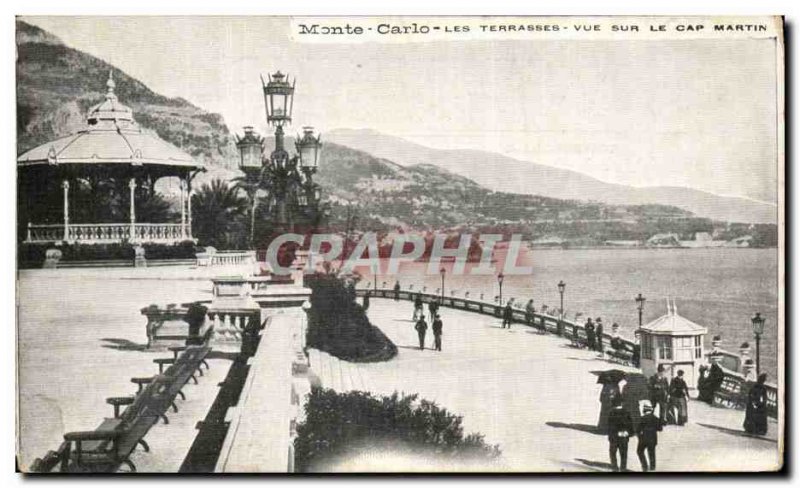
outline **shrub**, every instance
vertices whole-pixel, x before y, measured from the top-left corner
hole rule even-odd
[[[331,274],[317,274],[305,276],[305,285],[312,289],[310,314],[307,341],[308,345],[329,353],[341,359],[357,362],[369,362],[386,361],[397,355],[397,347],[378,328],[371,324],[363,308],[356,303],[354,288],[345,285],[341,279]]]
[[[305,407],[306,419],[296,427],[298,435],[294,442],[295,452],[295,467],[300,472],[316,471],[325,464],[337,459],[348,459],[373,449],[377,445],[390,445],[392,450],[413,452],[417,456],[433,457],[439,461],[449,464],[467,461],[490,462],[502,453],[497,445],[487,445],[482,435],[474,433],[465,436],[462,425],[462,417],[452,413],[430,401],[418,399],[418,395],[401,395],[397,393],[387,396],[376,397],[366,392],[337,393],[329,389],[313,388]]]
[[[134,260],[134,254],[133,245],[129,243],[91,244],[65,244],[58,246],[51,244],[30,244],[22,243],[18,249],[18,260],[21,267],[40,267],[44,261],[46,249],[56,248],[62,251],[62,261],[66,262],[77,261],[91,261]],[[173,245],[167,244],[143,244],[146,259],[193,259],[195,255],[195,247],[193,242],[188,240]]]

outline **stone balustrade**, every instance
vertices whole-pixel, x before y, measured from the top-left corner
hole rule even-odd
[[[306,316],[298,309],[285,309],[268,317],[262,330],[258,348],[249,362],[250,369],[236,406],[229,408],[225,419],[229,425],[215,469],[216,473],[267,472],[292,472],[294,459],[293,444],[297,424],[302,421],[303,408],[310,386],[307,376],[308,362],[303,351],[303,324]]]
[[[42,225],[28,224],[26,243],[53,243],[58,242],[99,244],[124,242],[175,244],[192,238],[190,231],[183,223],[89,223],[85,224],[54,224]]]
[[[211,343],[219,347],[232,346],[235,350],[241,346],[244,335],[250,330],[257,327],[260,321],[260,313],[257,307],[241,307],[243,308],[219,309],[209,308],[205,325],[200,329],[200,334],[204,335],[211,329]],[[146,328],[148,340],[148,347],[161,347],[175,341],[184,341],[188,333],[188,324],[185,320],[189,304],[170,304],[166,306],[151,305],[140,310],[147,318]],[[210,301],[198,302],[207,306],[211,305]]]

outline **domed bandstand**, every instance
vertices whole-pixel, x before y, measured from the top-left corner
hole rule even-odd
[[[132,110],[118,101],[114,91],[115,83],[110,73],[104,101],[89,110],[85,129],[39,146],[24,153],[17,160],[19,187],[19,239],[27,243],[155,243],[170,244],[192,239],[191,220],[191,180],[200,172],[205,170],[204,165],[176,147],[152,134],[144,132],[134,119]],[[170,213],[168,204],[155,193],[155,184],[161,177],[177,177],[180,181],[180,222],[145,222],[157,215],[164,220]],[[137,221],[137,213],[141,216],[143,221]],[[153,211],[156,206],[158,202],[160,211]]]

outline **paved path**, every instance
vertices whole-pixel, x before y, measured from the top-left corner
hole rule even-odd
[[[23,467],[28,466],[34,459],[59,446],[65,432],[93,429],[114,412],[105,401],[107,397],[133,394],[137,390],[130,377],[154,375],[159,370],[151,359],[171,356],[172,352],[146,350],[145,319],[138,310],[152,303],[161,304],[210,299],[211,282],[179,279],[188,272],[181,269],[157,268],[113,268],[104,269],[20,270],[19,287],[18,355],[19,423],[18,453]],[[178,400],[179,413],[169,413],[170,425],[156,424],[146,437],[151,453],[134,452],[132,459],[140,471],[177,472],[197,433],[195,424],[204,418],[219,390],[218,384],[227,374],[231,361],[215,353],[209,360],[211,369],[195,385],[191,383],[185,387],[186,401]],[[129,279],[134,277],[149,280],[143,281]]]
[[[590,371],[621,367],[596,358],[596,353],[570,348],[567,341],[551,335],[543,335],[518,324],[511,331],[501,329],[499,320],[477,314],[447,309],[440,311],[445,325],[443,351],[419,350],[411,319],[412,303],[373,299],[369,313],[371,321],[383,330],[399,348],[398,356],[390,362],[371,364],[352,364],[314,353],[312,363],[324,386],[342,390],[364,388],[377,394],[389,394],[395,391],[418,394],[464,416],[464,431],[485,433],[487,442],[501,444],[503,469],[523,471],[608,471],[607,440],[591,431],[598,419],[600,386]],[[690,424],[684,427],[667,426],[660,436],[658,450],[659,471],[765,470],[775,468],[778,462],[777,425],[772,421],[767,439],[745,437],[740,433],[744,412],[715,408],[692,400],[689,406]],[[640,470],[635,451],[636,441],[632,441],[628,459],[629,468]],[[362,465],[349,465],[353,469],[371,469],[368,460]]]

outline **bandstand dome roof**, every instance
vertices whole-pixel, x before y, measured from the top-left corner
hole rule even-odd
[[[107,83],[107,93],[104,101],[91,108],[87,115],[87,125],[85,129],[71,135],[48,142],[30,150],[18,157],[17,162],[20,167],[43,165],[80,164],[106,164],[153,165],[175,167],[189,169],[203,169],[204,165],[196,161],[182,150],[152,134],[143,131],[133,118],[133,111],[119,101],[114,93],[115,83],[110,73]]]
[[[707,328],[693,322],[677,314],[677,306],[673,303],[671,307],[668,299],[667,304],[667,313],[646,324],[641,327],[641,331],[655,335],[672,335],[676,336],[697,335],[707,334]]]

